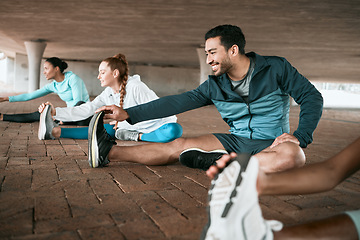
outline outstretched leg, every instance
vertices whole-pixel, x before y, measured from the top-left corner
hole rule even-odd
[[[341,214],[332,217],[308,223],[302,224],[297,225],[289,227],[284,227],[280,232],[274,232],[274,238],[277,239],[330,239],[355,240],[360,238],[360,234],[356,228],[354,223],[350,217],[346,214]]]

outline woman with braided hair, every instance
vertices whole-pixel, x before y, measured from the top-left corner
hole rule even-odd
[[[68,107],[76,106],[89,101],[89,96],[85,85],[82,79],[71,71],[63,72],[69,66],[66,62],[56,57],[50,57],[44,63],[44,74],[47,80],[54,80],[43,87],[33,92],[7,97],[0,97],[0,102],[6,102],[4,101],[14,102],[27,101],[41,97],[55,92],[63,101],[65,101]],[[12,114],[0,114],[0,120],[14,122],[30,123],[39,121],[40,117],[40,113],[37,111],[32,113]],[[72,122],[73,125],[89,125],[90,119],[86,120],[88,121]]]
[[[60,121],[77,121],[91,117],[99,107],[110,105],[116,105],[122,108],[127,108],[148,102],[156,99],[159,97],[141,81],[139,75],[129,76],[128,64],[124,54],[118,54],[114,56],[104,59],[99,66],[99,73],[98,78],[102,87],[106,87],[103,92],[92,101],[75,107],[59,108],[54,108],[50,102],[41,104],[39,108],[41,115],[39,130],[39,139],[73,138],[74,139],[87,139],[88,135],[88,128],[62,128],[55,125],[53,119]],[[176,116],[169,117],[151,120],[132,125],[125,121],[104,125],[106,130],[111,137],[121,140],[160,142],[168,142],[174,140],[182,135],[182,127],[176,121]]]

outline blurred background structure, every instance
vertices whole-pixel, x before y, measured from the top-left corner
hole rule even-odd
[[[243,30],[247,40],[246,51],[254,51],[260,54],[281,56],[286,58],[324,93],[326,106],[359,107],[360,81],[360,2],[356,0],[321,0],[317,1],[305,0],[288,1],[284,0],[269,1],[265,0],[251,0],[210,2],[203,0],[164,1],[166,0],[134,1],[106,0],[102,1],[80,0],[76,1],[32,0],[23,1],[15,0],[0,0],[0,83],[2,92],[24,92],[31,91],[37,86],[42,86],[47,83],[41,72],[36,84],[32,78],[28,55],[35,51],[33,47],[27,47],[25,42],[44,46],[42,58],[57,56],[69,62],[69,68],[85,80],[91,95],[98,95],[102,90],[97,81],[97,69],[99,61],[120,52],[126,55],[131,65],[131,73],[139,73],[145,82],[161,96],[180,93],[194,88],[207,78],[208,70],[204,65],[205,57],[203,52],[204,35],[208,29],[220,24],[232,24],[240,26]]]

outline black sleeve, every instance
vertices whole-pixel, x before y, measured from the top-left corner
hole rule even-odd
[[[313,133],[319,122],[322,114],[323,104],[323,99],[321,94],[309,81],[309,80],[302,75],[288,62],[284,58],[284,74],[282,80],[282,86],[286,92],[288,92],[295,102],[300,105],[299,123],[297,130],[295,130],[293,134],[299,141],[301,147],[305,147],[312,142],[313,138]]]
[[[134,124],[143,121],[160,118],[166,117],[174,115],[204,106],[212,104],[211,100],[208,93],[208,84],[209,83],[205,82],[197,88],[193,90],[177,95],[166,96],[150,102],[125,109],[129,115],[129,119],[126,120],[131,124]]]

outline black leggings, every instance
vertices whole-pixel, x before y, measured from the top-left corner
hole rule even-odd
[[[24,123],[29,123],[36,122],[40,120],[40,113],[37,111],[32,113],[14,114],[3,114],[3,121],[15,122]],[[65,122],[62,124],[67,125],[86,126],[88,126],[92,117],[92,116],[88,118],[83,120],[71,122]],[[78,106],[84,103],[86,103],[82,101],[80,101],[74,106]]]

